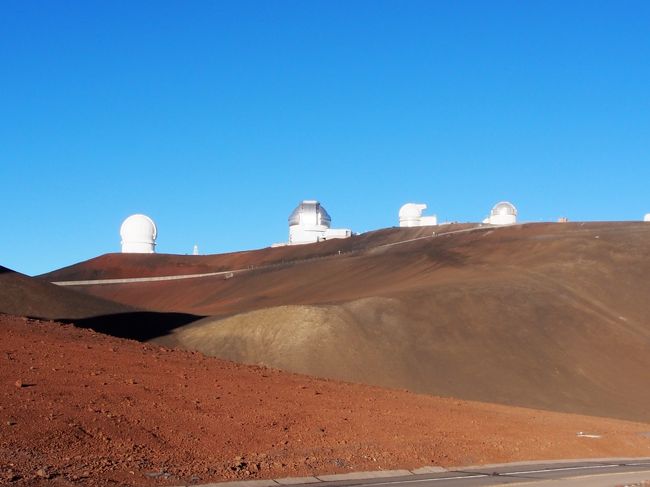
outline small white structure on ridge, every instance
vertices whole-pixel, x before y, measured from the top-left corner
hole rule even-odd
[[[125,219],[120,228],[121,243],[122,253],[154,253],[155,249],[157,234],[157,229],[155,224],[152,219],[145,215],[141,214],[134,214]]]
[[[436,215],[428,216],[423,216],[422,213],[427,208],[427,204],[413,203],[406,203],[399,209],[399,227],[406,227],[434,226],[438,224]]]
[[[490,216],[482,222],[494,225],[509,225],[517,223],[517,208],[511,203],[506,201],[502,201],[494,205],[490,213]]]
[[[646,222],[650,222],[650,213],[646,213],[648,214],[645,214],[644,219],[643,221]]]
[[[193,248],[193,254],[191,255],[199,255],[199,249],[197,244],[195,244]]]
[[[346,238],[352,235],[351,229],[331,229],[331,218],[323,206],[317,200],[303,200],[291,214],[288,219],[289,225],[289,245],[312,243],[335,238]]]

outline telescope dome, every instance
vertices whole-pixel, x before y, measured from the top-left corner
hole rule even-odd
[[[645,222],[650,222],[650,213],[646,213],[648,214],[645,214],[644,219]]]
[[[317,200],[303,200],[292,212],[288,219],[290,227],[295,225],[306,226],[315,226],[329,228],[331,224],[331,217],[322,205]]]
[[[501,201],[493,206],[493,207],[488,218],[488,223],[495,225],[507,225],[516,223],[518,211],[514,205],[507,201]]]
[[[492,216],[499,215],[510,215],[517,216],[517,211],[515,206],[509,202],[503,201],[498,203],[492,208],[491,213]]]
[[[410,203],[406,203],[400,208],[399,212],[399,216],[400,220],[404,219],[408,219],[419,218],[421,215],[423,210],[427,209],[427,204]]]
[[[406,227],[429,226],[437,224],[437,218],[435,215],[431,216],[423,216],[422,213],[427,208],[427,204],[413,203],[406,203],[399,209],[399,227]]]
[[[157,234],[157,228],[152,219],[145,215],[141,214],[134,214],[125,219],[121,226],[120,231],[122,250],[123,253],[154,253],[155,249]]]
[[[294,210],[288,218],[289,226],[289,245],[314,243],[326,240],[351,237],[352,233],[350,229],[341,229],[331,228],[331,217],[322,205],[317,200],[303,200]]]

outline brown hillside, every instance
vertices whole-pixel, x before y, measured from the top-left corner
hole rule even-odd
[[[210,273],[273,264],[281,264],[288,261],[305,260],[360,250],[372,246],[387,244],[407,238],[414,238],[431,235],[432,230],[427,228],[398,229],[394,228],[371,232],[348,239],[331,240],[314,245],[288,246],[213,255],[133,254],[107,254],[48,273],[37,276],[44,281],[70,281],[96,279],[106,279]],[[445,225],[445,231],[454,231],[477,226],[469,224]]]
[[[221,357],[321,376],[477,400],[650,421],[650,389],[646,388],[650,359],[650,279],[650,224],[614,223],[529,224],[502,228],[482,228],[431,237],[431,229],[390,229],[344,241],[279,249],[286,253],[283,265],[264,267],[265,251],[248,255],[255,268],[227,279],[220,276],[178,281],[80,287],[81,291],[158,311],[178,311],[210,316],[158,339],[161,343],[178,344]],[[317,250],[323,258],[302,260]],[[418,237],[427,237],[393,245],[384,245]],[[336,245],[348,245],[339,256]]]
[[[74,319],[128,312],[133,311],[132,307],[91,296],[41,281],[0,266],[0,313],[51,319]]]
[[[650,455],[649,425],[462,401],[316,379],[264,368],[246,366],[185,352],[118,339],[68,326],[0,315],[0,484],[28,486],[191,484],[230,479],[272,478],[352,471],[419,467],[431,464],[449,466],[523,460]],[[578,431],[601,436],[597,438],[578,437]]]
[[[137,308],[75,291],[67,287],[61,287],[0,267],[0,313],[72,322],[82,327],[87,327],[120,337],[146,339],[160,336],[168,331],[196,320],[201,317],[180,313],[163,313],[144,311]]]

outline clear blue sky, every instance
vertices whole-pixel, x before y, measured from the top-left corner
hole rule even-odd
[[[287,239],[287,216],[301,199],[320,199],[333,218],[333,226],[362,231],[396,225],[398,208],[407,201],[424,202],[441,220],[480,221],[500,198],[516,203],[522,220],[637,220],[650,210],[650,2],[644,1],[265,1],[52,1],[5,0],[0,3],[0,178],[2,185],[0,264],[34,275],[118,249],[120,221],[133,212],[148,213],[159,225],[158,251],[189,254],[196,242],[204,254],[263,247]]]

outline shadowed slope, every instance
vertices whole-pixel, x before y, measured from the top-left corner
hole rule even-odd
[[[29,316],[50,319],[73,319],[134,311],[132,307],[67,289],[30,277],[0,266],[0,312],[20,316]]]
[[[26,316],[74,323],[78,326],[121,337],[145,340],[159,336],[175,328],[193,322],[201,317],[183,313],[166,313],[148,312],[126,305],[74,291],[35,279],[0,266],[0,313],[21,316]]]

